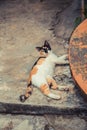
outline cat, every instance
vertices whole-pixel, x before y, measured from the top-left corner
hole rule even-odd
[[[50,44],[49,45],[48,41],[45,41],[43,46],[40,47],[36,47],[36,48],[39,52],[40,56],[33,66],[30,72],[30,75],[29,75],[27,88],[25,94],[20,96],[20,101],[23,102],[32,94],[33,89],[33,85],[40,89],[43,94],[53,99],[57,99],[57,100],[61,99],[61,96],[59,95],[54,94],[49,90],[52,89],[57,90],[55,89],[64,90],[68,90],[69,88],[64,86],[58,85],[57,84],[55,80],[53,79],[53,75],[54,69],[56,64],[66,64],[66,63],[68,64],[69,63],[67,59],[67,55],[66,54],[62,56],[58,57],[52,52]]]

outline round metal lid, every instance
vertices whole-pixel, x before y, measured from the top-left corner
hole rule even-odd
[[[69,60],[72,73],[75,80],[79,86],[87,96],[87,19],[83,21],[75,30],[72,34],[70,41],[69,48]]]

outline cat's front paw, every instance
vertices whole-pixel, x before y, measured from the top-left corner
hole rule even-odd
[[[25,102],[26,98],[25,95],[20,95],[19,99],[20,99],[21,102]]]
[[[68,55],[67,54],[63,55],[63,56],[65,64],[69,64],[69,62]]]
[[[64,54],[62,57],[65,59],[63,60],[67,60],[68,58],[68,54]]]

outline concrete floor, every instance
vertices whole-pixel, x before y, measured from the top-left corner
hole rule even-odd
[[[26,88],[29,71],[34,63],[38,59],[38,54],[35,49],[36,45],[43,45],[44,40],[48,40],[50,43],[54,52],[59,56],[68,53],[68,49],[69,45],[68,46],[69,39],[71,34],[74,29],[74,22],[76,17],[79,16],[79,12],[77,11],[79,7],[79,0],[74,0],[72,3],[72,0],[60,0],[62,1],[54,0],[45,0],[42,2],[34,0],[15,0],[13,1],[9,0],[1,1],[0,2],[0,102],[9,103],[13,103],[20,104],[19,98],[20,94],[24,93]],[[49,116],[49,120],[51,120],[51,124],[48,121],[47,117],[41,116],[40,117],[36,116],[27,116],[19,115],[21,116],[5,115],[0,115],[0,123],[2,123],[0,126],[2,130],[7,130],[15,128],[16,130],[22,127],[26,124],[26,130],[27,126],[31,128],[28,130],[59,130],[57,129],[66,130],[86,130],[87,128],[86,120],[81,117],[75,116],[65,116],[67,117],[59,116]],[[40,91],[35,88],[33,94],[24,104],[40,106],[45,106],[45,105],[65,108],[67,107],[80,107],[84,106],[85,102],[83,98],[80,94],[80,91],[76,88],[71,75],[69,66],[57,66],[55,72],[54,77],[58,83],[70,86],[70,93],[62,92],[57,91],[53,93],[58,93],[62,95],[62,100],[58,101],[51,100],[43,95]],[[50,124],[53,128],[47,128],[46,124]],[[12,128],[9,128],[9,124],[10,126]]]
[[[72,116],[66,115],[68,116],[61,116],[63,115],[59,116],[51,115],[37,116],[33,116],[27,115],[29,116],[19,115],[0,115],[0,130],[25,130],[23,129],[28,130],[28,129],[31,130],[86,130],[87,128],[87,117],[83,118],[85,117],[76,116]]]

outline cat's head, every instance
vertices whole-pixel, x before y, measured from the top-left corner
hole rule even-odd
[[[45,41],[43,46],[40,47],[36,47],[36,48],[40,53],[41,56],[48,56],[49,52],[51,51],[51,47],[49,43],[47,42],[49,41]]]

